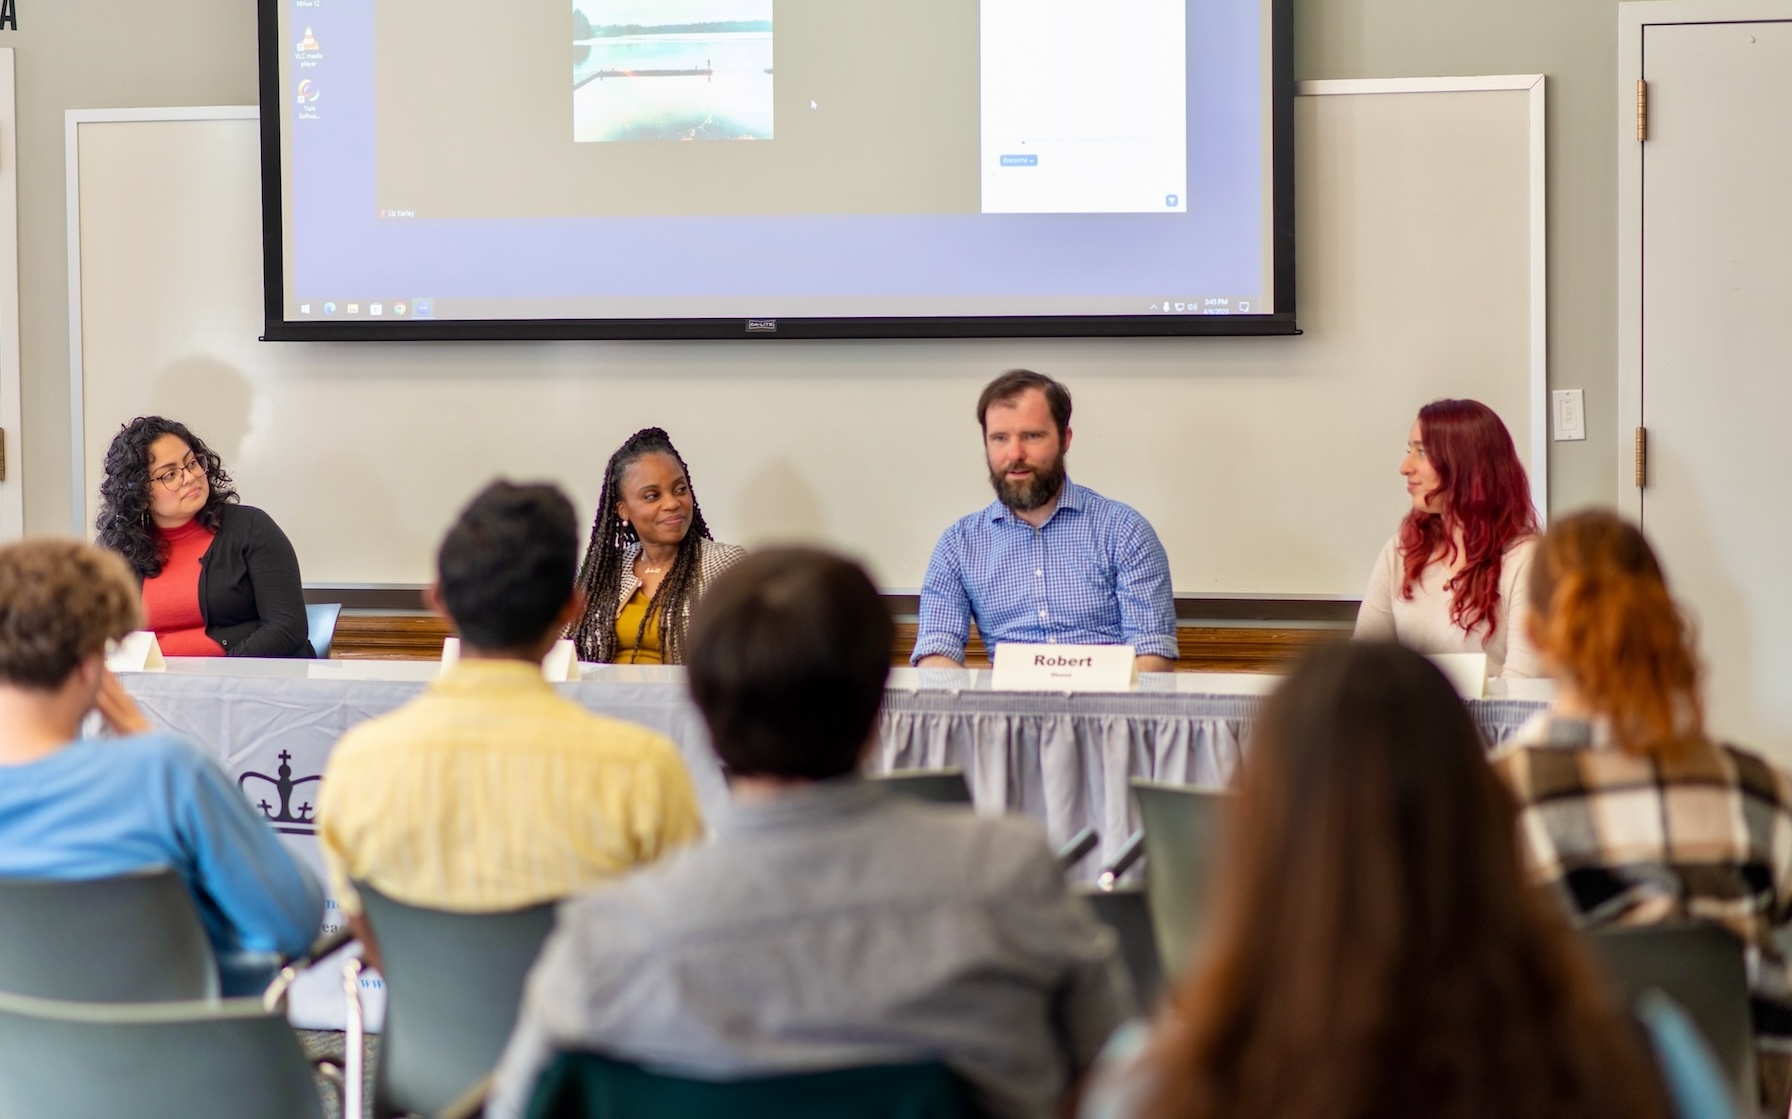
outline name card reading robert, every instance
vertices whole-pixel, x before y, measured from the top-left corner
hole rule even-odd
[[[995,650],[992,690],[1005,691],[1118,692],[1131,691],[1136,683],[1135,652],[1132,646],[1031,644],[1001,643]]]

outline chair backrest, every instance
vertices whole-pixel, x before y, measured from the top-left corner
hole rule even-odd
[[[0,879],[0,991],[43,998],[91,1002],[146,1002],[217,997],[219,979],[214,953],[183,880],[171,870],[161,868],[116,877],[83,881]]]
[[[56,1001],[0,993],[0,1116],[127,1116],[146,1119],[322,1119],[323,1110],[313,1073],[285,1016],[264,1011],[258,999],[129,1004]]]
[[[1212,903],[1212,882],[1223,853],[1222,816],[1232,797],[1226,793],[1160,784],[1134,779],[1132,787],[1139,806],[1145,839],[1146,883],[1154,931],[1165,977],[1173,983],[1204,950],[1210,930]]]
[[[494,1067],[515,1024],[526,976],[555,921],[552,902],[512,912],[460,913],[419,908],[392,900],[362,882],[355,885],[379,948],[387,999],[375,1095],[381,1107],[432,1114],[454,1101]]]
[[[1131,980],[1140,1008],[1150,1012],[1163,991],[1163,973],[1147,893],[1140,887],[1123,886],[1112,890],[1091,889],[1078,892],[1088,900],[1098,919],[1115,932],[1123,964]]]
[[[328,659],[335,629],[343,607],[341,603],[316,603],[306,605],[308,638],[317,659]]]
[[[1742,941],[1721,926],[1704,922],[1647,926],[1601,928],[1593,931],[1590,944],[1625,1006],[1634,1005],[1647,991],[1660,991],[1682,1007],[1709,1047],[1740,1099],[1753,1100],[1757,1094],[1752,1016]]]
[[[936,770],[895,770],[875,775],[876,779],[884,782],[892,790],[920,800],[939,803],[971,805],[973,800],[962,770],[955,768]]]
[[[528,1113],[529,1119],[894,1119],[959,1119],[973,1115],[963,1083],[939,1062],[860,1067],[793,1075],[724,1081],[688,1079],[648,1071],[632,1064],[589,1053],[564,1053],[557,1056],[538,1083]]]
[[[1659,990],[1648,990],[1637,1000],[1633,1015],[1646,1028],[1656,1068],[1672,1103],[1676,1119],[1741,1119],[1744,1111],[1716,1058],[1683,1008]]]

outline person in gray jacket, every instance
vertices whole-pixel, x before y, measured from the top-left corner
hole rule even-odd
[[[938,1059],[964,1080],[983,1112],[1022,1119],[1050,1116],[1133,1006],[1111,934],[1067,888],[1042,829],[1024,818],[982,818],[964,809],[912,801],[858,775],[876,740],[893,624],[867,574],[855,564],[820,552],[790,548],[749,556],[716,580],[693,614],[687,662],[691,691],[731,782],[731,807],[714,821],[715,839],[567,904],[530,977],[517,1027],[496,1075],[487,1115],[521,1116],[536,1081],[556,1051],[590,1051],[700,1078],[728,1079]]]

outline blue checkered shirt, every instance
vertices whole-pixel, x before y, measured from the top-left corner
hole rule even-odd
[[[918,635],[910,663],[937,653],[962,662],[971,617],[992,654],[997,643],[1126,644],[1140,654],[1176,659],[1178,650],[1172,585],[1166,552],[1148,521],[1133,509],[1066,480],[1053,514],[1040,529],[1033,528],[999,501],[956,522],[943,534],[932,555],[920,595]]]

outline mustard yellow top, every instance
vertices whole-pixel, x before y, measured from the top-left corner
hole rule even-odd
[[[362,909],[349,880],[365,880],[395,899],[415,906],[462,911],[506,910],[567,897],[700,838],[703,829],[697,799],[676,745],[644,727],[594,714],[555,692],[534,663],[462,660],[411,703],[349,730],[330,755],[318,801],[319,837],[335,900],[350,915]]]
[[[639,586],[617,614],[616,627],[618,643],[615,664],[645,664],[658,665],[663,663],[660,627],[661,611],[656,611],[644,634],[641,633],[641,624],[649,605],[649,599]],[[641,634],[640,645],[636,645],[637,634]]]

